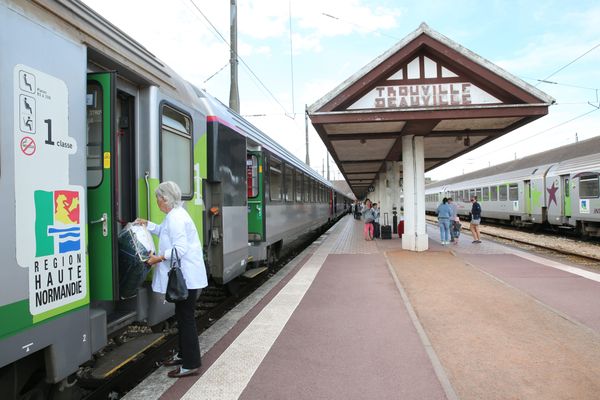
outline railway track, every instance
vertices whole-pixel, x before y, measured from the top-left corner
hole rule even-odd
[[[504,226],[501,227],[493,225],[486,224],[480,226],[480,231],[482,235],[495,239],[503,243],[526,250],[531,251],[537,249],[537,252],[543,255],[561,256],[564,260],[577,265],[597,271],[600,271],[600,244],[594,242],[584,241],[573,238],[556,235],[548,235],[523,231]],[[428,216],[426,221],[437,226],[437,218]],[[468,222],[462,222],[464,232],[469,232],[468,226]]]

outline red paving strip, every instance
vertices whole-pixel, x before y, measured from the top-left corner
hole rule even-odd
[[[314,399],[446,399],[444,393],[387,267],[386,261],[381,254],[334,255],[329,255],[313,283],[240,397],[247,400]]]
[[[489,273],[514,287],[519,289],[531,295],[543,303],[561,312],[600,333],[600,287],[600,283],[563,271],[524,259],[515,255],[508,255],[474,255],[461,257],[473,265]]]
[[[239,321],[231,330],[210,349],[207,353],[202,356],[202,365],[199,376],[181,378],[160,397],[160,400],[177,400],[181,398],[211,366],[221,355],[235,340],[238,336],[264,308],[296,274],[301,268],[310,258],[314,252],[307,253],[294,269],[284,278],[262,299],[243,317]]]

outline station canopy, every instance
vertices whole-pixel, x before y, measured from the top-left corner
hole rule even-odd
[[[424,22],[420,27],[308,108],[308,113],[313,125],[356,195],[361,196],[385,168],[385,161],[402,161],[402,135],[424,136],[425,172],[433,169],[457,157],[547,114],[553,98],[430,28]]]

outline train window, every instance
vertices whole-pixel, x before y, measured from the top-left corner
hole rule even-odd
[[[500,185],[499,188],[499,200],[502,201],[506,201],[508,197],[507,194],[507,185]]]
[[[466,201],[470,201],[475,195],[475,189],[469,189],[469,193],[468,200]]]
[[[469,197],[469,191],[465,189],[465,190],[462,191],[462,198],[464,202],[468,202],[470,200]]]
[[[296,202],[302,202],[302,185],[303,175],[300,171],[296,171],[295,176],[295,198]]]
[[[304,175],[303,192],[304,193],[303,197],[303,201],[306,203],[310,202],[310,196],[311,190],[310,179],[308,176]]]
[[[285,201],[290,202],[294,202],[294,187],[293,189],[294,181],[294,168],[291,166],[286,164],[284,172],[284,179],[285,183],[284,192],[284,197]]]
[[[475,191],[475,195],[480,202],[482,198],[482,190],[481,188],[477,188]]]
[[[103,156],[102,152],[103,146],[103,93],[100,84],[96,82],[88,82],[87,95],[91,100],[87,106],[87,183],[88,187],[96,187],[100,185],[103,177]]]
[[[490,200],[493,201],[497,201],[498,199],[498,187],[496,186],[492,186],[490,189]]]
[[[177,183],[181,190],[183,199],[189,199],[193,196],[192,177],[192,126],[190,117],[175,109],[166,105],[162,105],[161,116],[161,181],[173,181]]]
[[[482,193],[482,201],[489,201],[489,187],[484,187]]]
[[[282,163],[280,160],[270,156],[269,171],[269,184],[270,199],[273,201],[280,201],[282,198]]]
[[[517,201],[518,199],[518,185],[516,184],[510,184],[509,187],[508,199],[511,201]]]
[[[259,192],[259,187],[258,164],[258,158],[254,155],[247,155],[247,194],[248,198],[252,198],[258,196]]]
[[[600,194],[599,176],[581,176],[580,179],[580,192],[579,194],[580,198],[598,198]]]

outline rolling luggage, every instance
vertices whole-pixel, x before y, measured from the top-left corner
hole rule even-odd
[[[392,237],[392,227],[393,226],[389,225],[388,213],[384,213],[383,225],[381,225],[381,239],[391,239]]]

